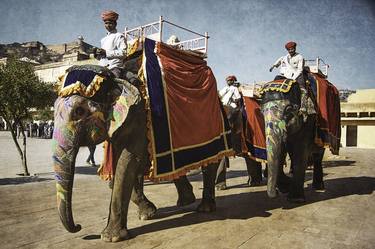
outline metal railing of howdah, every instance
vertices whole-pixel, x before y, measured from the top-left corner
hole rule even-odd
[[[204,58],[207,58],[208,46],[208,39],[209,37],[207,31],[203,34],[194,31],[171,22],[164,19],[161,15],[158,21],[147,24],[130,29],[126,26],[124,32],[127,42],[131,42],[132,40],[137,39],[141,37],[146,37],[153,40],[163,42],[163,34],[164,24],[168,24],[188,32],[197,36],[197,38],[194,38],[177,42],[172,45],[176,46],[181,49],[193,51],[201,53]]]

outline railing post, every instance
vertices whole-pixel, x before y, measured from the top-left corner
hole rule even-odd
[[[205,51],[207,57],[208,49],[208,32],[205,32]]]
[[[127,34],[128,28],[129,27],[125,26],[124,32],[125,40],[126,44],[127,42]]]
[[[162,31],[163,27],[163,16],[160,16],[159,19],[159,41],[162,42],[162,35],[163,33],[162,34],[163,29]]]

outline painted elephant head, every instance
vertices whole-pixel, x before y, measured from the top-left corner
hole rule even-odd
[[[287,141],[292,135],[300,131],[302,126],[302,118],[298,115],[298,111],[300,102],[300,90],[298,84],[293,83],[290,87],[289,91],[285,92],[278,91],[273,89],[265,91],[262,96],[262,110],[265,121],[265,126],[267,153],[268,173],[267,193],[269,197],[273,198],[277,196],[277,192],[276,189],[280,166],[283,162],[285,157]]]
[[[57,205],[60,218],[65,228],[70,232],[76,232],[80,230],[80,226],[74,223],[72,212],[72,190],[74,177],[76,157],[80,146],[85,146],[99,144],[108,138],[108,131],[111,119],[113,118],[113,106],[116,99],[120,96],[123,86],[132,94],[139,94],[137,89],[127,82],[115,79],[110,75],[107,75],[104,81],[101,82],[101,85],[92,96],[88,96],[79,91],[59,98],[55,101],[54,110],[54,124],[55,124],[53,136],[53,156],[57,195]],[[101,71],[106,71],[98,66],[93,69]],[[76,70],[84,70],[85,66],[81,67]],[[83,80],[77,79],[77,82],[83,82]],[[89,87],[84,87],[87,93]],[[84,76],[77,76],[78,78]]]

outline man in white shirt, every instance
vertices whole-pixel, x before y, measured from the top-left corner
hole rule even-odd
[[[229,106],[234,109],[237,109],[238,107],[238,103],[241,98],[241,97],[239,90],[237,85],[235,84],[237,80],[235,76],[233,75],[226,77],[227,86],[226,86],[222,89],[219,92],[220,97],[224,106]]]
[[[274,79],[285,77],[285,78],[295,80],[299,84],[301,91],[301,102],[300,111],[303,115],[305,120],[307,116],[307,101],[308,96],[307,92],[306,81],[303,73],[304,63],[304,59],[302,55],[296,52],[296,43],[292,41],[285,44],[285,48],[287,48],[288,54],[279,58],[271,67],[269,70],[271,73],[274,67],[278,68],[280,65],[280,74]]]
[[[236,76],[231,75],[226,78],[227,85],[219,91],[219,95],[222,102],[229,122],[233,130],[234,125],[236,125],[237,119],[240,118],[240,103],[241,95],[238,88],[239,84],[237,81]],[[215,184],[217,190],[223,190],[227,188],[226,183],[226,170],[229,166],[229,157],[224,157],[220,163],[218,168],[217,173]],[[232,130],[232,144],[235,135]],[[233,143],[232,146],[236,146]]]
[[[125,39],[124,34],[117,32],[116,25],[117,27],[117,20],[119,15],[115,12],[110,10],[102,12],[101,16],[105,27],[108,32],[106,36],[101,39],[101,49],[97,49],[95,53],[95,57],[100,60],[99,64],[106,67],[112,71],[117,78],[123,78],[123,74],[122,70],[124,65],[123,61],[126,56],[126,51],[127,47]]]

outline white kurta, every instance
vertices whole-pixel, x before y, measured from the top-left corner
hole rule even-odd
[[[302,73],[304,65],[304,59],[302,55],[297,53],[292,57],[288,54],[279,58],[273,65],[276,67],[280,67],[280,75],[281,75],[289,79],[293,79],[294,80]]]
[[[237,108],[237,104],[236,103],[241,97],[240,93],[237,87],[233,86],[227,86],[220,90],[219,92],[223,105],[229,105],[234,108]]]
[[[126,48],[127,48],[124,35],[122,33],[118,33],[116,29],[114,32],[108,32],[106,36],[105,37],[101,39],[101,48],[106,50],[106,57],[101,59],[100,60],[99,64],[108,68],[108,69],[112,69],[116,67],[123,67],[123,60],[126,55]]]

